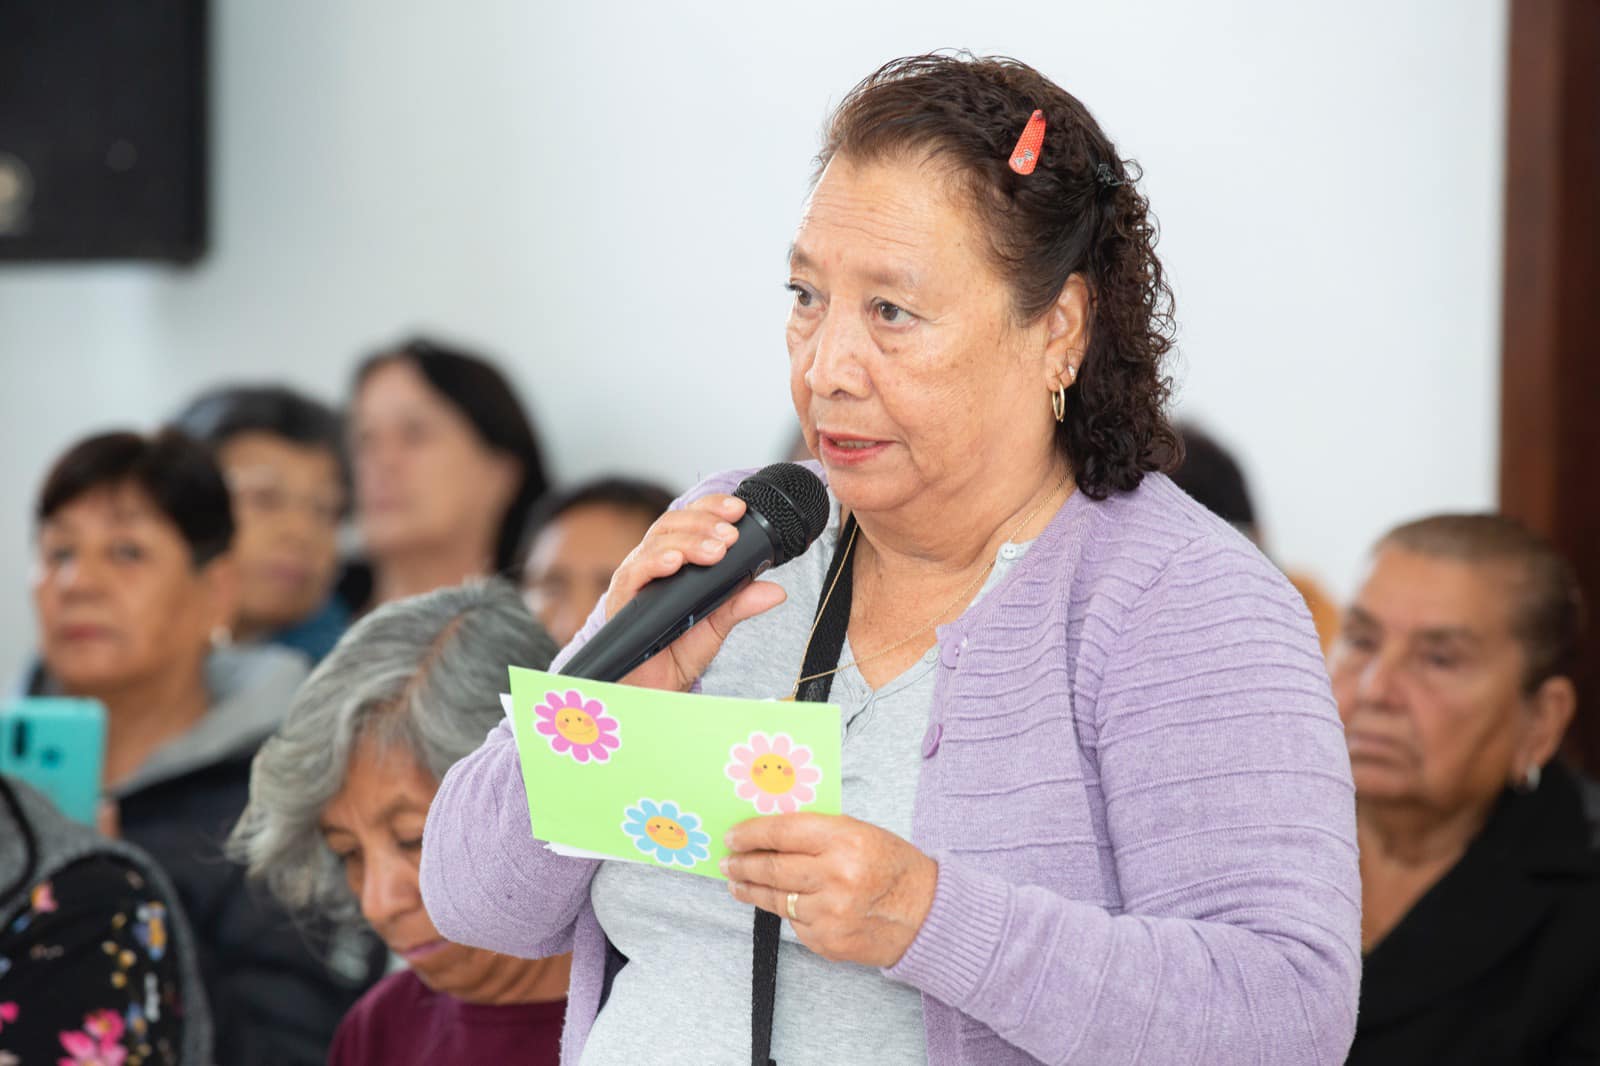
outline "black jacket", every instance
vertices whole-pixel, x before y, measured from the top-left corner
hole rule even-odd
[[[1348,1061],[1351,1066],[1503,1066],[1600,1065],[1600,854],[1579,778],[1553,763],[1533,794],[1507,792],[1461,861],[1426,894],[1365,960],[1356,1037]]]

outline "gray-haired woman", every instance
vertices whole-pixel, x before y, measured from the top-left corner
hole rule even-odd
[[[249,804],[230,841],[233,853],[290,908],[339,919],[359,913],[409,968],[380,981],[347,1015],[336,1036],[329,1060],[335,1066],[476,1061],[556,1062],[570,968],[569,956],[527,960],[445,942],[423,908],[418,886],[421,835],[429,805],[447,768],[475,748],[502,717],[497,694],[505,687],[507,664],[544,668],[557,650],[511,586],[493,581],[448,589],[382,606],[351,629],[299,691],[279,732],[263,746],[253,765]]]

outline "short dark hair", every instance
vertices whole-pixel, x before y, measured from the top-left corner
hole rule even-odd
[[[948,166],[965,188],[980,224],[988,235],[992,259],[1010,286],[1017,319],[1031,323],[1053,306],[1071,275],[1082,274],[1091,294],[1090,340],[1056,442],[1070,464],[1079,488],[1094,500],[1136,488],[1147,472],[1171,469],[1182,447],[1164,412],[1172,387],[1163,365],[1174,335],[1172,294],[1155,250],[1159,231],[1146,199],[1135,187],[1143,173],[1134,161],[1124,160],[1082,103],[1032,67],[1014,59],[961,53],[920,55],[890,61],[854,87],[831,115],[818,161],[818,174],[837,155],[864,163],[912,152]],[[1047,125],[1034,171],[1024,177],[1012,171],[1007,162],[1034,110],[1043,111]]]
[[[1228,523],[1255,533],[1256,516],[1249,488],[1240,465],[1230,451],[1208,434],[1193,425],[1180,425],[1178,429],[1183,448],[1182,462],[1170,475],[1173,481],[1200,504]]]
[[[495,571],[509,575],[516,563],[525,514],[549,487],[538,438],[519,396],[504,374],[492,363],[481,356],[458,348],[451,348],[424,337],[415,337],[364,359],[355,372],[352,393],[358,392],[372,373],[389,363],[404,362],[415,368],[434,391],[460,411],[486,446],[510,456],[519,463],[522,473],[519,488],[501,520],[495,547]]]
[[[1379,541],[1378,548],[1393,546],[1422,555],[1474,564],[1489,563],[1509,564],[1520,570],[1520,595],[1512,613],[1512,631],[1525,650],[1524,691],[1530,695],[1551,677],[1577,678],[1587,613],[1574,568],[1550,543],[1513,518],[1495,514],[1437,514],[1393,528]]]
[[[336,458],[342,482],[348,490],[349,476],[343,419],[334,409],[297,391],[281,385],[235,385],[218,386],[193,398],[173,420],[172,425],[216,450],[235,437],[247,433],[263,433],[278,437],[297,445],[325,450]]]
[[[524,529],[516,567],[519,571],[525,567],[533,542],[543,529],[562,515],[581,506],[602,505],[637,514],[648,523],[653,521],[667,511],[675,498],[674,494],[662,486],[646,480],[613,476],[592,479],[564,489],[551,490],[530,509]]]
[[[38,499],[35,516],[39,525],[49,521],[63,508],[93,491],[127,486],[140,492],[175,526],[188,546],[196,570],[229,551],[235,530],[229,491],[208,447],[175,429],[167,429],[149,437],[130,431],[103,433],[80,441],[59,458],[48,473]]]

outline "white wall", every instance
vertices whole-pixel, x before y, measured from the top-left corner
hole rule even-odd
[[[562,477],[624,467],[684,484],[703,471],[769,460],[792,432],[785,385],[783,262],[824,113],[860,76],[891,56],[952,45],[1021,56],[1082,97],[1127,154],[1144,163],[1181,318],[1181,407],[1242,451],[1279,558],[1348,588],[1366,543],[1392,521],[1432,509],[1493,504],[1505,10],[1494,0],[1353,0],[1344,4],[1015,3],[927,0],[917,5],[579,4],[216,0],[214,251],[192,271],[129,265],[0,268],[0,489],[13,503],[0,527],[0,671],[31,643],[25,593],[30,503],[46,463],[76,436],[111,423],[150,423],[199,387],[221,378],[279,377],[334,397],[355,355],[412,328],[429,328],[498,353],[526,389]]]

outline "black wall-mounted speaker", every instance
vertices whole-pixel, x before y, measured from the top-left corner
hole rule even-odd
[[[207,235],[207,0],[0,0],[0,260],[141,259],[192,262],[204,253]]]

